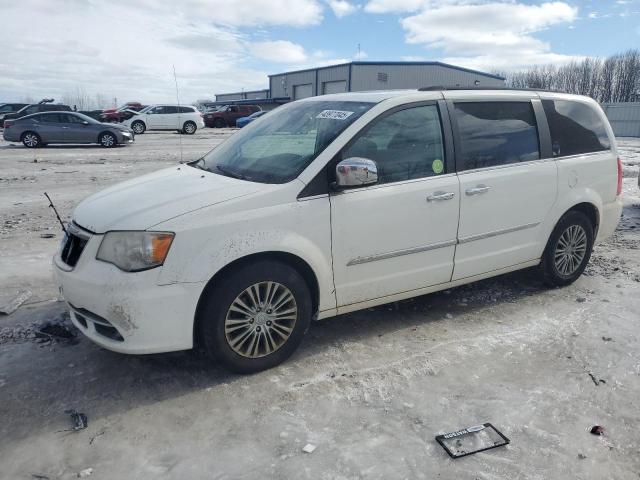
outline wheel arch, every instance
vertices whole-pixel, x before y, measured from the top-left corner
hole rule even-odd
[[[193,333],[193,340],[194,346],[200,345],[201,326],[199,318],[203,300],[213,286],[231,272],[237,269],[261,260],[274,260],[287,265],[295,269],[304,279],[311,293],[312,309],[315,315],[318,310],[320,299],[320,288],[318,279],[316,273],[307,261],[295,254],[282,251],[267,251],[247,255],[234,260],[217,271],[209,280],[205,286],[201,294],[196,307],[195,313]]]
[[[582,213],[586,215],[591,222],[594,229],[594,240],[597,236],[597,234],[600,223],[600,212],[597,206],[592,203],[588,202],[582,202],[574,205],[565,212],[560,218],[570,211],[577,211]]]
[[[107,133],[113,136],[117,145],[118,141],[118,136],[113,132],[109,130],[103,130],[99,132],[97,136],[97,143],[100,143],[100,140],[101,136]]]

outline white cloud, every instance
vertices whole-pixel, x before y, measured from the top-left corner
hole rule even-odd
[[[336,17],[341,18],[345,16],[353,13],[357,10],[357,6],[345,0],[328,0],[328,4],[336,16]]]
[[[365,11],[372,13],[410,12],[417,11],[425,4],[424,0],[370,0],[365,6]]]
[[[283,63],[301,63],[308,59],[303,47],[290,41],[279,40],[277,41],[269,41],[259,42],[251,44],[250,49],[251,53],[257,58],[268,61]]]
[[[266,9],[263,0],[224,1],[220,0],[157,0],[94,2],[82,0],[24,0],[20,2],[3,3],[0,41],[7,47],[0,56],[0,98],[5,101],[18,100],[29,96],[35,98],[52,97],[58,99],[79,87],[91,95],[99,93],[109,98],[117,97],[118,101],[137,100],[144,102],[174,101],[173,66],[175,65],[182,99],[189,100],[211,96],[218,92],[266,87],[268,81],[266,72],[251,67],[252,37],[261,27],[280,26],[300,27],[318,24],[322,20],[323,0],[271,0]],[[306,57],[301,47],[280,51],[286,62],[303,62]],[[25,34],[24,25],[29,25],[29,32]]]
[[[563,2],[548,2],[537,5],[509,2],[493,2],[469,5],[452,5],[426,9],[401,21],[408,43],[423,45],[428,48],[442,50],[445,54],[445,61],[473,68],[490,69],[513,69],[528,65],[542,63],[563,63],[576,57],[552,53],[549,44],[538,39],[533,34],[550,26],[562,23],[570,23],[577,18],[578,9]]]

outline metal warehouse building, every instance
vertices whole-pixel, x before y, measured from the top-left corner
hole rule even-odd
[[[356,61],[348,63],[269,75],[269,88],[265,90],[216,95],[216,104],[257,103],[264,106],[275,105],[312,96],[335,93],[395,89],[415,89],[423,87],[470,87],[475,88],[504,86],[505,82],[503,77],[438,62],[374,62]]]

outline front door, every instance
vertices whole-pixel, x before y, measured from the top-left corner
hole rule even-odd
[[[459,195],[458,179],[445,153],[445,144],[439,107],[434,101],[391,110],[373,122],[342,150],[338,160],[353,157],[363,157],[376,161],[379,179],[377,184],[330,194],[334,276],[338,306],[342,307],[450,281],[452,273],[458,223]]]
[[[40,136],[43,143],[68,143],[68,124],[63,123],[62,114],[52,112],[50,113],[45,113],[36,117],[38,123],[34,125],[34,128]]]
[[[557,194],[557,168],[554,160],[547,157],[549,152],[542,152],[537,118],[540,122],[542,132],[548,131],[538,99],[513,99],[508,100],[464,101],[449,102],[456,141],[456,158],[460,184],[460,223],[453,281],[533,261],[540,257],[547,239],[543,237],[541,225],[555,203]]]
[[[161,129],[165,128],[167,121],[165,113],[166,106],[156,106],[148,111],[146,115],[146,123],[147,129]]]
[[[64,125],[66,133],[66,139],[67,143],[93,143],[97,142],[98,132],[93,129],[91,125],[84,125],[82,119],[74,115],[65,113],[60,113],[59,115]]]

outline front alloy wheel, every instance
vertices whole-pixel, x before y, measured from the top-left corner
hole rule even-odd
[[[208,285],[199,304],[197,318],[197,340],[199,345],[222,365],[235,372],[250,373],[268,369],[286,360],[298,347],[310,323],[313,306],[309,287],[304,277],[294,267],[279,261],[263,259],[237,267]]]
[[[252,285],[237,296],[228,309],[225,321],[225,334],[227,342],[234,352],[242,356],[250,358],[256,358],[268,355],[279,349],[289,338],[295,327],[298,311],[294,296],[288,288],[277,282],[267,281]]]
[[[100,136],[100,143],[103,147],[108,148],[115,146],[117,142],[115,137],[113,134],[109,133],[105,133]]]

